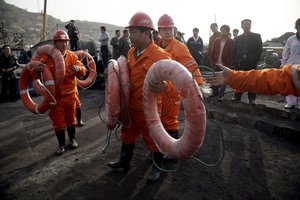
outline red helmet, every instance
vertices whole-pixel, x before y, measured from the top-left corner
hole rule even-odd
[[[159,28],[170,27],[176,27],[174,26],[174,22],[173,20],[169,15],[165,14],[161,16],[158,21],[158,26]]]
[[[69,41],[69,37],[67,33],[66,32],[66,31],[59,29],[61,30],[57,30],[54,35],[53,38],[54,41],[60,41],[58,40],[63,41]]]
[[[138,13],[135,13],[132,17],[129,22],[129,25],[126,27],[125,28],[135,27],[139,26],[148,28],[152,30],[155,30],[152,20],[146,13],[140,12],[136,12]]]

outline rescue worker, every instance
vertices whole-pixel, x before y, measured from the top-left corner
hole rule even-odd
[[[227,84],[231,87],[239,92],[243,92],[247,91],[265,95],[274,95],[279,94],[285,96],[289,95],[300,96],[300,64],[292,65],[286,65],[279,69],[266,69],[262,70],[240,71],[235,71],[228,68],[222,65],[218,65],[222,71],[213,73],[215,74],[209,76],[205,81],[212,86],[219,86]]]
[[[78,144],[75,139],[75,128],[76,122],[75,118],[76,114],[76,92],[77,88],[76,76],[84,76],[86,72],[86,67],[79,61],[77,56],[71,51],[67,49],[67,47],[69,40],[68,34],[63,30],[57,30],[53,37],[53,44],[55,48],[59,49],[63,56],[65,61],[65,74],[63,82],[61,86],[56,89],[55,100],[56,98],[57,103],[49,113],[49,116],[52,121],[52,125],[55,131],[57,139],[58,139],[59,147],[57,151],[57,155],[62,155],[65,151],[65,128],[67,128],[68,135],[71,148],[77,148]],[[50,70],[54,77],[55,71],[55,66],[53,61],[50,56],[46,55],[41,57],[40,61],[46,65],[42,65],[37,66],[33,69],[32,76],[38,76],[38,72],[42,71],[45,66],[47,66]]]
[[[158,25],[158,29],[161,39],[157,43],[157,45],[164,49],[172,55],[172,59],[180,63],[184,66],[191,72],[198,66],[197,62],[195,61],[186,45],[179,41],[175,39],[174,30],[175,28],[173,19],[169,15],[165,14],[159,18]],[[179,128],[178,117],[180,110],[181,98],[178,92],[174,86],[168,82],[172,88],[171,90],[168,90],[168,93],[162,93],[162,112],[161,119],[165,129],[173,138],[178,139],[179,137]],[[199,69],[194,72],[199,76],[195,78],[197,82],[200,86],[203,82],[202,77],[199,77],[200,73]]]
[[[129,110],[131,121],[131,126],[127,128],[123,126],[121,130],[121,136],[122,144],[120,157],[117,161],[109,162],[108,166],[120,172],[127,172],[130,168],[130,162],[132,158],[136,139],[141,135],[143,136],[145,144],[150,151],[154,151],[153,155],[155,163],[160,167],[163,158],[163,154],[159,150],[150,136],[144,114],[143,99],[142,97],[143,85],[145,77],[152,64],[162,59],[171,59],[171,56],[167,52],[155,45],[152,39],[151,31],[155,30],[153,24],[152,20],[146,13],[140,12],[136,12],[132,17],[127,28],[129,29],[131,44],[132,42],[132,47],[128,53],[128,63],[127,63],[130,73],[130,81],[132,84],[130,93]],[[149,182],[155,182],[160,176],[160,171],[153,163],[148,179]],[[158,105],[160,110],[161,106],[162,105]]]

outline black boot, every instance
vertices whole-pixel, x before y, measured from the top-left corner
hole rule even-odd
[[[159,170],[155,165],[156,164],[159,167],[161,167],[161,165],[163,158],[164,155],[163,154],[159,152],[160,153],[155,153],[154,151],[154,155],[153,155],[155,164],[153,163],[152,166],[152,168],[148,176],[148,182],[154,182],[158,180],[160,176],[161,170],[160,172],[160,168]]]
[[[108,164],[109,167],[119,172],[124,172],[129,171],[130,167],[130,162],[132,158],[133,154],[133,151],[135,144],[127,144],[123,142],[122,145],[121,150],[121,154],[119,160],[110,162]]]
[[[70,147],[75,149],[76,148],[78,147],[78,144],[75,139],[75,126],[70,126],[72,127],[67,127],[68,134],[70,143]]]
[[[77,126],[80,127],[84,126],[84,124],[82,120],[81,119],[81,108],[80,107],[76,109],[76,114],[77,122]]]
[[[65,151],[65,130],[60,130],[62,131],[56,131],[56,136],[58,140],[59,146],[59,148],[56,152],[57,155],[62,155]]]

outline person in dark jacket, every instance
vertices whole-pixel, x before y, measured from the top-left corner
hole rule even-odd
[[[79,32],[78,28],[75,24],[75,20],[71,20],[70,23],[65,26],[65,27],[68,31],[68,35],[70,40],[70,46],[72,51],[76,51],[80,48],[78,48],[79,36]]]
[[[122,55],[127,58],[127,54],[131,46],[131,45],[129,37],[129,33],[127,29],[126,29],[124,30],[123,31],[123,36],[120,38],[119,43],[119,51],[120,55]]]
[[[187,44],[186,44],[190,52],[197,63],[199,65],[201,65],[203,61],[203,41],[201,37],[197,35],[199,34],[199,28],[194,28],[193,31],[193,36],[188,39]]]
[[[257,66],[262,52],[262,40],[260,34],[254,33],[250,31],[251,29],[251,25],[252,23],[250,19],[245,19],[241,21],[241,26],[244,32],[244,33],[236,38],[235,41],[233,57],[233,66],[234,66],[236,70],[241,70],[246,71],[254,69],[256,69]],[[249,104],[254,104],[256,98],[256,94],[248,92],[248,96]],[[241,93],[235,92],[234,97],[231,101],[240,101],[243,93]]]
[[[112,57],[113,59],[117,60],[120,55],[119,52],[119,45],[120,33],[121,35],[120,30],[116,30],[115,32],[115,36],[111,39],[110,44],[113,48],[113,52]]]
[[[17,100],[16,91],[16,77],[15,70],[20,67],[19,66],[17,59],[14,55],[11,54],[11,49],[9,45],[4,45],[2,48],[2,52],[0,56],[0,72],[2,76],[2,84],[0,100],[1,102],[5,102],[7,99],[7,89],[9,89],[9,97],[10,101],[14,102]]]

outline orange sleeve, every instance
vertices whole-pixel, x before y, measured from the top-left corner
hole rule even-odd
[[[280,94],[284,96],[291,95],[300,96],[300,91],[296,89],[293,80],[292,69],[292,65],[288,65],[280,69],[266,69],[262,70],[240,71],[232,71],[234,70],[229,71],[229,78],[228,82],[231,87],[239,92],[243,92],[247,91],[260,94],[267,95],[273,95]],[[300,74],[300,69],[298,67],[298,78]]]

